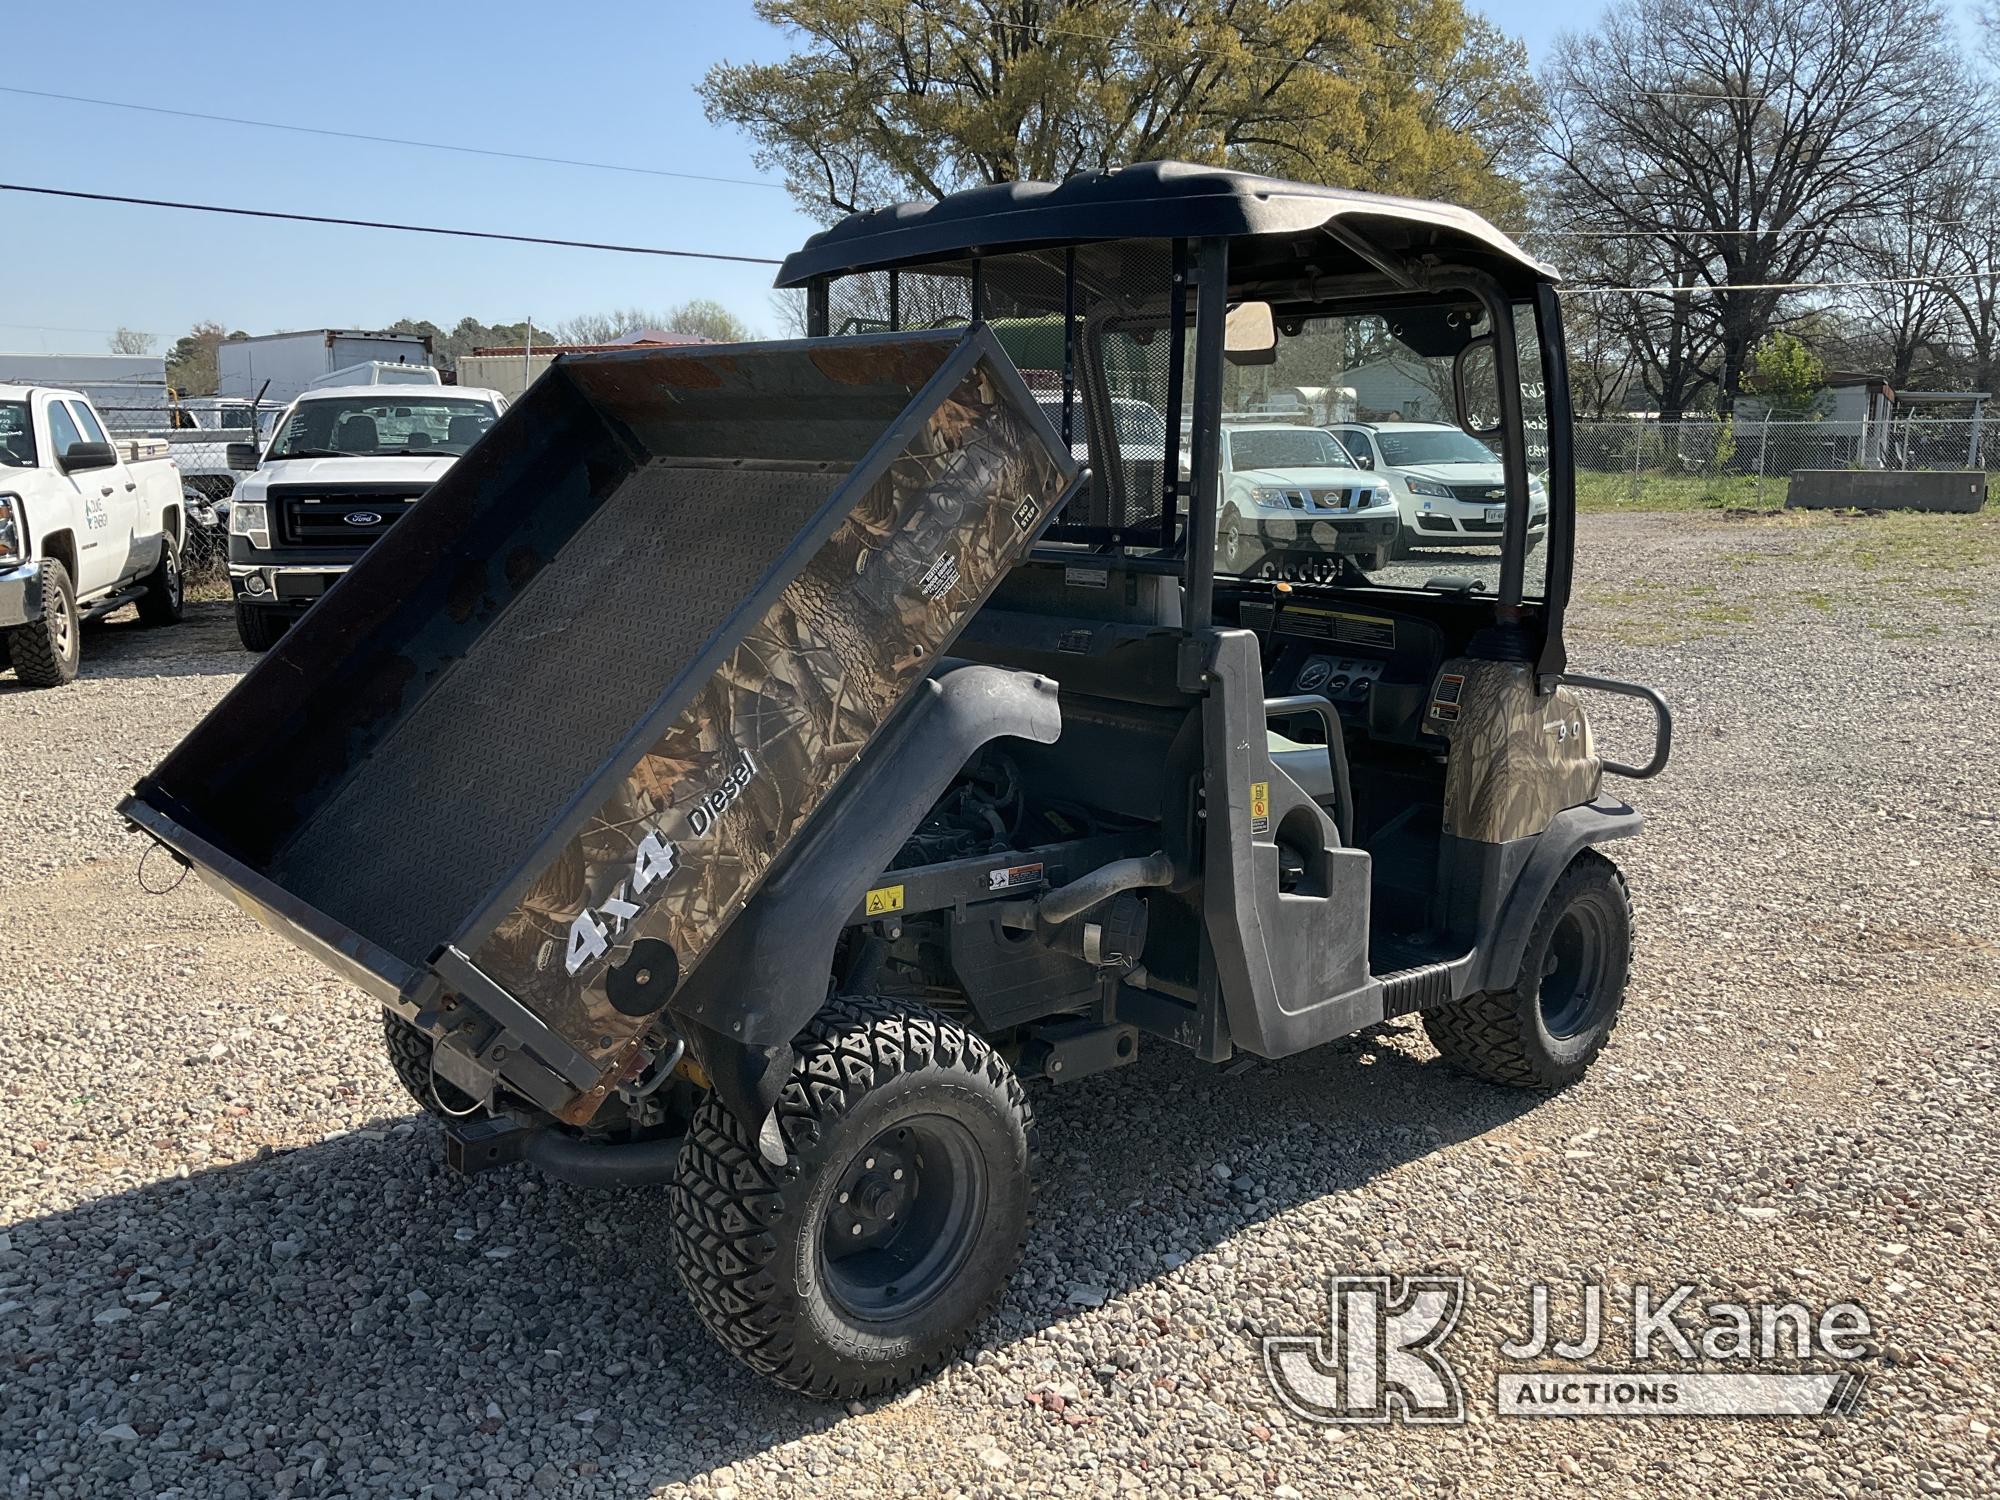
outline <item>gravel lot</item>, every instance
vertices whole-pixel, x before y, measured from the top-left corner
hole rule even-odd
[[[2000,1294],[1995,1292],[2000,818],[1992,725],[2000,719],[2000,516],[1889,520],[1640,514],[1587,517],[1571,641],[1577,667],[1654,682],[1677,704],[1681,741],[1669,774],[1635,790],[1649,836],[1623,848],[1641,931],[1625,1024],[1583,1087],[1540,1101],[1459,1080],[1406,1025],[1290,1061],[1216,1072],[1160,1046],[1118,1076],[1036,1096],[1047,1160],[1041,1217],[1023,1273],[972,1355],[902,1399],[842,1412],[772,1391],[713,1349],[673,1283],[658,1195],[593,1195],[510,1170],[465,1183],[445,1175],[433,1125],[411,1116],[382,1059],[372,1005],[192,880],[153,897],[110,807],[242,670],[225,606],[204,604],[176,631],[112,621],[88,633],[81,682],[33,694],[0,677],[5,962],[0,977],[0,1481],[7,1496],[519,1496],[1233,1493],[1311,1496],[1993,1495]],[[1700,1298],[1860,1300],[1878,1323],[1859,1411],[1847,1419],[1538,1421],[1492,1415],[1498,1340],[1523,1330],[1537,1279],[1573,1325],[1577,1284],[1698,1283]],[[1450,1345],[1473,1416],[1460,1428],[1326,1428],[1287,1417],[1263,1379],[1257,1334],[1322,1330],[1330,1272],[1463,1272],[1473,1295]]]

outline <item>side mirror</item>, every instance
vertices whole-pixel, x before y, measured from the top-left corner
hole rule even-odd
[[[1277,330],[1271,307],[1267,302],[1244,302],[1228,310],[1225,325],[1224,351],[1227,361],[1239,365],[1269,365],[1277,363]]]
[[[1375,461],[1372,453],[1364,452],[1353,452],[1352,455],[1358,468],[1372,471],[1375,467]]]
[[[227,443],[225,457],[227,467],[234,471],[246,472],[255,471],[259,467],[260,453],[259,444],[239,441]]]
[[[110,442],[77,441],[70,444],[62,453],[62,468],[71,472],[99,469],[115,465],[118,461],[116,449]]]
[[[1466,432],[1481,438],[1501,436],[1502,426],[1497,357],[1491,335],[1486,335],[1468,342],[1453,359],[1453,382],[1458,424]]]

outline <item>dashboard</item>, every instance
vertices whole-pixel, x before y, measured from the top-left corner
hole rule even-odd
[[[1381,741],[1416,745],[1423,736],[1423,712],[1444,654],[1443,632],[1432,622],[1416,616],[1288,600],[1282,597],[1268,606],[1246,605],[1241,623],[1257,631],[1265,643],[1266,691],[1269,696],[1308,694],[1326,697],[1349,728]]]

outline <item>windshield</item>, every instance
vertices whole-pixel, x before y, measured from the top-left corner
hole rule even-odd
[[[266,458],[383,455],[454,456],[463,454],[497,419],[493,407],[483,401],[434,397],[415,399],[374,394],[301,400],[287,416]]]
[[[36,462],[36,453],[28,405],[22,401],[0,401],[0,466],[33,467]]]
[[[1392,467],[1411,467],[1427,465],[1464,464],[1494,465],[1499,463],[1498,455],[1480,440],[1460,430],[1397,431],[1394,427],[1378,427],[1374,433],[1385,463]]]
[[[1166,437],[1165,418],[1151,405],[1137,400],[1117,399],[1113,402],[1114,418],[1119,444],[1163,447]]]
[[[1353,460],[1331,435],[1318,429],[1302,428],[1239,430],[1229,434],[1229,465],[1232,472],[1269,469],[1355,468]]]
[[[1165,418],[1156,408],[1145,402],[1126,398],[1113,398],[1112,407],[1118,443],[1122,446],[1147,446],[1164,449],[1166,434]],[[1061,394],[1038,390],[1033,394],[1051,423],[1059,427],[1061,418]],[[1083,417],[1073,416],[1073,446],[1080,457],[1084,453]]]
[[[1218,494],[1216,571],[1222,576],[1498,593],[1510,505],[1525,512],[1525,596],[1541,597],[1546,586],[1548,505],[1544,487],[1533,484],[1511,499],[1498,473],[1500,439],[1478,436],[1497,415],[1492,375],[1480,380],[1479,345],[1462,368],[1456,354],[1484,327],[1484,316],[1460,300],[1374,311],[1277,318],[1277,344],[1269,363],[1225,363],[1223,393],[1226,460]],[[1534,310],[1518,305],[1515,316],[1524,448],[1530,467],[1546,463],[1546,419]],[[1285,408],[1297,409],[1305,420],[1295,428],[1248,417]],[[1343,472],[1320,483],[1295,471],[1339,467]],[[1457,392],[1462,385],[1473,411],[1468,423],[1459,422]],[[1346,472],[1350,454],[1365,455],[1372,467],[1357,474]],[[1479,465],[1429,476],[1420,471],[1427,465]]]

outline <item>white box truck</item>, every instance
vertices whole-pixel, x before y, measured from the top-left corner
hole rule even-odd
[[[262,396],[262,406],[286,407],[317,380],[348,367],[375,362],[429,367],[432,363],[432,343],[427,335],[379,331],[320,329],[274,334],[223,342],[218,349],[218,395],[251,398]]]

